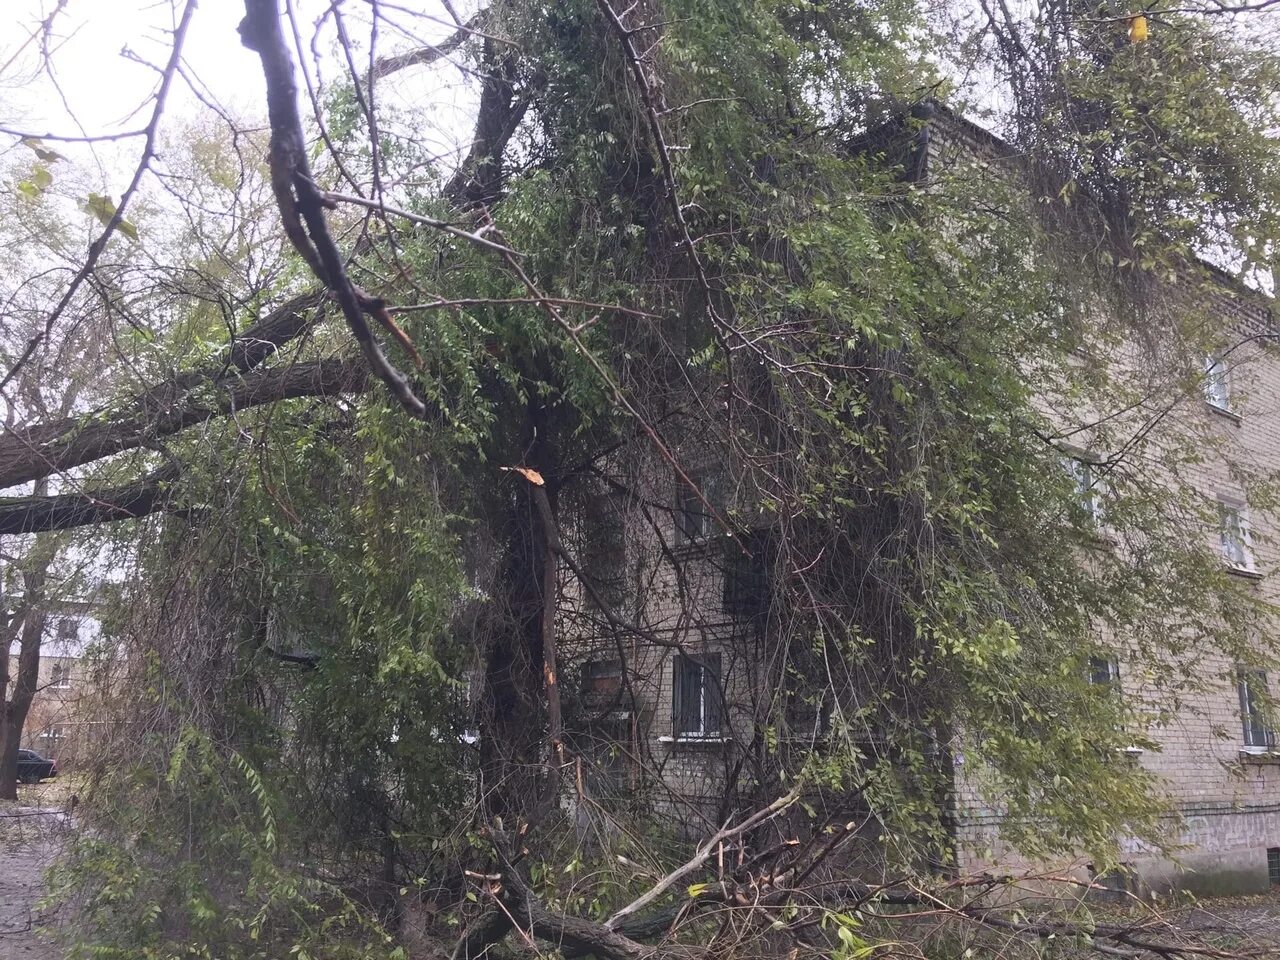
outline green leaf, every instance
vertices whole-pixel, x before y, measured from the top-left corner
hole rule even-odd
[[[21,143],[31,149],[41,161],[48,162],[56,162],[65,159],[62,155],[46,147],[43,142],[36,138],[27,137],[22,139]]]
[[[96,193],[90,193],[85,201],[81,201],[82,208],[89,212],[105,226],[109,225],[117,210],[115,203],[109,196]],[[135,226],[127,219],[121,218],[117,224],[117,229],[132,241],[138,241],[138,232]]]

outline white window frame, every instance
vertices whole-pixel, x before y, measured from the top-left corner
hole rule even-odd
[[[1247,503],[1242,499],[1226,495],[1219,495],[1217,499],[1219,518],[1218,528],[1219,548],[1224,563],[1231,569],[1239,572],[1250,573],[1257,572],[1252,540],[1251,525]],[[1231,515],[1235,517],[1234,527],[1239,539],[1228,540],[1228,519]],[[1231,548],[1238,547],[1238,551]]]
[[[1120,677],[1118,660],[1113,656],[1105,656],[1101,654],[1092,654],[1087,661],[1088,679],[1091,686],[1107,687],[1114,690],[1118,690]],[[1099,665],[1105,665],[1107,675],[1105,680],[1095,679],[1095,667]]]
[[[1101,461],[1097,456],[1087,451],[1078,449],[1070,449],[1063,453],[1062,458],[1063,465],[1074,483],[1078,501],[1087,514],[1096,525],[1102,526],[1104,522],[1103,497],[1106,487],[1100,472]]]
[[[710,503],[715,512],[723,511],[725,477],[721,468],[713,468],[688,472],[689,478],[697,489],[696,493],[682,478],[676,477],[675,526],[675,545],[680,546],[704,543],[714,537],[718,531],[718,523],[714,513],[708,511],[703,498]]]
[[[69,689],[72,685],[70,665],[65,663],[55,662],[51,668],[51,679],[50,686],[55,689]]]
[[[1204,373],[1204,394],[1206,403],[1216,410],[1232,413],[1231,397],[1232,393],[1231,372],[1225,358],[1219,353],[1212,353],[1205,356]]]
[[[1254,703],[1253,683],[1258,684],[1265,692],[1268,683],[1266,671],[1242,667],[1236,667],[1236,680],[1242,729],[1242,739],[1245,752],[1261,753],[1274,751],[1277,739],[1276,731],[1268,725],[1265,718],[1258,719]]]

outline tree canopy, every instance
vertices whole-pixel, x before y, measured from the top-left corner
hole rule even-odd
[[[631,960],[651,954],[871,957],[893,942],[929,957],[965,949],[918,918],[952,918],[1010,951],[1058,938],[1127,955],[1177,955],[1176,930],[990,911],[973,893],[1001,886],[956,870],[957,791],[973,788],[1001,810],[1000,841],[1032,861],[1080,852],[1113,866],[1121,838],[1169,844],[1160,786],[1123,748],[1157,749],[1162,726],[1240,663],[1267,665],[1276,655],[1273,605],[1224,568],[1207,531],[1218,519],[1197,478],[1205,458],[1229,456],[1219,436],[1184,413],[1202,391],[1205,355],[1265,350],[1280,182],[1275,49],[1259,4],[1035,5],[733,0],[498,0],[478,10],[249,0],[237,39],[260,58],[266,98],[246,117],[219,104],[218,78],[185,70],[182,50],[202,24],[190,0],[173,4],[169,38],[122,190],[102,182],[75,142],[12,125],[5,182],[4,434],[0,439],[0,534],[29,551],[58,531],[124,550],[136,567],[112,586],[109,628],[122,653],[112,688],[121,721],[104,741],[85,831],[58,870],[84,956],[350,957],[541,952]],[[600,746],[600,723],[616,713],[649,731],[645,671],[654,651],[692,657],[723,630],[743,660],[723,696],[741,729],[696,812],[641,735]],[[1088,681],[1096,657],[1121,658],[1145,683],[1120,699]],[[1275,476],[1238,458],[1229,467],[1255,511],[1273,509]],[[611,704],[579,695],[602,651],[621,664]],[[43,70],[57,67],[60,4],[26,41]],[[470,116],[457,153],[440,154],[436,121],[463,101]],[[962,118],[982,105],[1000,140]],[[77,384],[63,410],[48,400],[60,380]]]

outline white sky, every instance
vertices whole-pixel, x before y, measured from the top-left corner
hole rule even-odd
[[[131,61],[124,50],[160,67],[169,57],[171,30],[178,12],[167,2],[142,2],[126,0],[70,0],[53,24],[55,78],[63,94],[91,135],[139,127],[146,117],[131,116],[153,91],[158,77],[149,66]],[[0,123],[44,132],[74,135],[81,132],[49,77],[37,74],[39,45],[26,41],[55,6],[54,0],[8,0],[0,17],[0,63],[5,63],[26,43],[16,62],[0,73]],[[244,6],[235,0],[205,0],[195,11],[183,56],[192,73],[215,90],[220,103],[248,113],[262,104],[263,80],[256,55],[240,45],[236,30]],[[196,112],[196,101],[184,84],[178,84],[172,104],[176,114]]]
[[[57,0],[5,0],[0,15],[0,126],[38,135],[97,136],[145,127],[152,108],[150,99],[171,49],[171,32],[181,12],[182,0],[68,0],[54,19],[50,40],[52,75],[42,69],[40,25],[57,7]],[[236,28],[245,10],[242,0],[202,0],[195,12],[184,46],[183,67],[198,89],[234,117],[255,118],[265,115],[264,85],[258,56],[241,45]],[[384,105],[430,104],[433,133],[421,130],[441,153],[458,148],[470,130],[469,112],[475,96],[460,70],[446,63],[428,70],[411,71],[377,87]],[[382,56],[451,35],[452,24],[438,0],[408,0],[382,7],[377,52]],[[142,142],[137,139],[92,146],[48,142],[58,152],[78,162],[96,162],[117,192],[129,174]],[[342,7],[361,71],[368,65],[369,0],[347,0]],[[207,111],[188,83],[180,78],[173,85],[166,111],[169,130]],[[329,18],[316,44],[324,81],[347,77],[347,65],[335,57],[333,21]],[[307,69],[314,75],[317,66],[310,56],[313,26],[330,6],[321,0],[296,0],[303,45],[308,49]],[[0,135],[0,154],[14,149],[15,139]],[[465,18],[477,3],[456,3]],[[310,113],[301,77],[304,117]]]

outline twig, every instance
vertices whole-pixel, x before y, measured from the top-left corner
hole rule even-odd
[[[720,844],[749,830],[770,819],[789,807],[799,799],[801,787],[797,786],[788,793],[734,827],[724,827],[699,847],[691,859],[664,877],[642,895],[615,913],[604,924],[610,930],[614,930],[622,920],[644,908],[660,897],[677,882],[702,866]]]
[[[46,339],[82,285],[93,271],[109,240],[123,221],[127,206],[137,190],[155,155],[156,138],[170,88],[180,60],[186,34],[196,6],[196,0],[187,0],[178,25],[173,34],[173,44],[169,59],[162,73],[151,116],[144,133],[145,140],[141,156],[130,182],[102,232],[90,245],[85,262],[73,278],[66,291],[45,320],[44,326],[31,337],[22,353],[0,382],[0,392],[6,387],[34,354],[39,345]]]
[[[504,255],[521,256],[516,251],[504,245],[488,239],[477,232],[468,232],[441,220],[388,205],[378,200],[372,200],[331,191],[322,194],[325,201],[348,203],[395,216],[436,229],[487,249]]]

